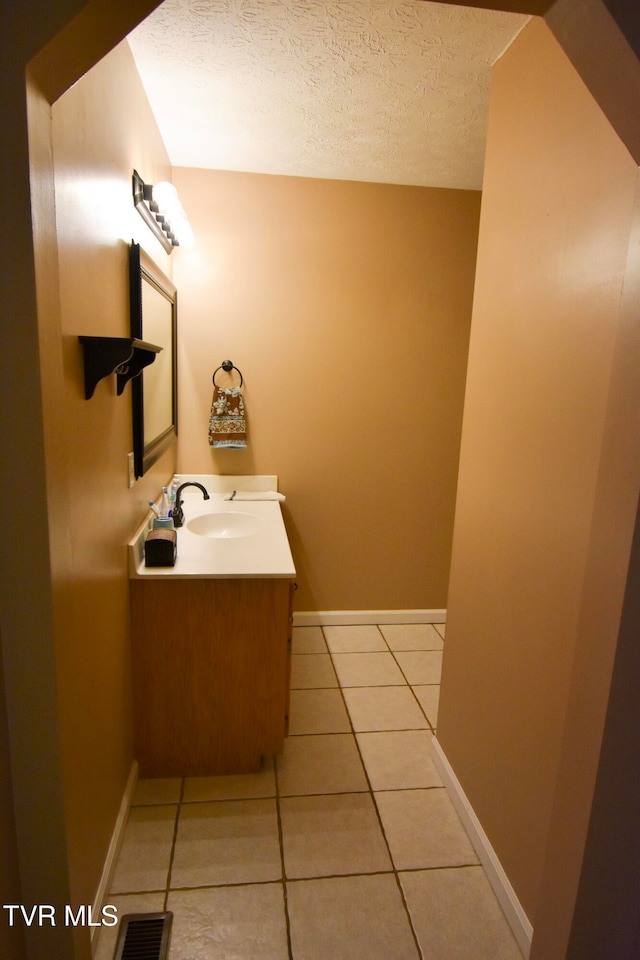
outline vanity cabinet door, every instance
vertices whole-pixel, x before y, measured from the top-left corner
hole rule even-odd
[[[285,687],[286,696],[285,707],[285,736],[289,735],[290,699],[291,668],[293,617],[293,603],[294,593],[298,585],[290,581],[289,588],[288,623],[287,636],[287,651],[286,666]]]
[[[259,769],[262,755],[282,750],[288,707],[288,653],[291,618],[291,582],[283,579],[168,579],[131,580],[131,597],[136,759],[143,777],[199,775],[250,772]]]

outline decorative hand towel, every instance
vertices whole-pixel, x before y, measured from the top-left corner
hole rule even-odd
[[[245,410],[244,403],[240,387],[222,388],[214,385],[213,397],[209,425],[209,443],[212,448],[227,448],[236,449],[245,448],[247,444],[247,434]]]
[[[275,491],[255,491],[235,490],[231,492],[223,494],[223,500],[246,501],[260,501],[264,500],[284,502],[286,499],[285,495]]]

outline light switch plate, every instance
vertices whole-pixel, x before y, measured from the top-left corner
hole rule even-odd
[[[128,454],[128,484],[129,488],[133,487],[135,483],[135,475],[134,456],[133,452]]]

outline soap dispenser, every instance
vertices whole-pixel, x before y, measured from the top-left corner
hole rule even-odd
[[[155,514],[151,530],[146,537],[144,550],[146,567],[159,567],[174,566],[177,553],[177,534],[174,528],[174,523],[170,513],[170,501],[168,488],[164,486],[160,512],[150,501]]]
[[[177,554],[177,534],[174,528],[161,527],[150,530],[146,538],[144,547],[145,567],[161,567],[174,566]]]

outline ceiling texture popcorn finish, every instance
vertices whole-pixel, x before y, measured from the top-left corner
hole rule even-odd
[[[528,16],[413,0],[167,0],[129,36],[130,46],[173,166],[468,189],[481,189],[490,68],[528,21]]]

